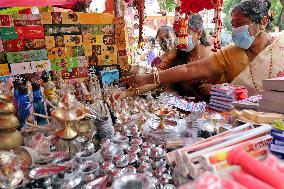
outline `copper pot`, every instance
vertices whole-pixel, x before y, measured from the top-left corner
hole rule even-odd
[[[22,145],[23,143],[23,138],[20,132],[16,130],[12,132],[0,132],[0,149],[7,150],[13,149],[17,147]]]

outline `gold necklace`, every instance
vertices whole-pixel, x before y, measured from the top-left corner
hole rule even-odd
[[[269,70],[268,79],[270,79],[272,74],[273,62],[272,57],[273,59],[272,54],[272,43],[270,40],[270,61]],[[258,86],[254,78],[254,76],[252,70],[251,64],[249,64],[249,69],[252,81],[255,89],[260,93],[262,91]]]
[[[201,56],[203,55],[204,49],[202,46],[202,52],[201,50],[199,57],[198,55],[198,59],[194,60],[196,61],[200,60]],[[193,62],[190,56],[189,58],[189,62]]]

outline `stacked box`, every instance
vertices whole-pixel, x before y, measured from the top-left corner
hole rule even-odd
[[[50,63],[47,56],[47,52],[45,48],[44,29],[41,20],[41,15],[35,14],[18,14],[13,15],[0,15],[0,39],[1,37],[0,46],[0,63],[2,64],[0,68],[0,75],[5,75],[10,74],[15,75],[29,73],[39,72],[45,70],[50,70]]]
[[[129,69],[130,59],[128,56],[128,48],[129,50],[128,43],[128,36],[127,32],[126,23],[124,19],[124,17],[117,17],[114,19],[115,29],[115,34],[117,49],[117,58],[118,63],[123,70],[127,70]]]
[[[284,114],[284,110],[283,108],[284,104],[282,101],[282,100],[284,96],[284,77],[280,77],[278,78],[263,80],[263,88],[264,90],[262,94],[262,98],[259,102],[260,110],[265,111],[274,112]]]
[[[234,106],[233,107],[233,102],[247,98],[248,98],[248,93],[246,88],[233,85],[229,84],[222,84],[220,85],[216,85],[212,86],[210,94],[211,96],[209,105],[210,109],[217,111],[224,112],[232,110]]]
[[[61,71],[62,78],[77,78],[88,74],[83,72],[86,71],[89,65],[98,65],[117,64],[117,51],[115,43],[115,39],[113,21],[113,15],[109,14],[99,14],[95,13],[93,14],[81,13],[50,12],[42,14],[46,44],[48,51],[48,57],[51,62],[51,69],[55,71]]]

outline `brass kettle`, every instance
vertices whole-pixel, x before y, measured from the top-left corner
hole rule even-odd
[[[17,117],[15,115],[15,111],[16,111],[15,107],[12,102],[12,97],[4,95],[0,95],[0,149],[7,150],[13,149],[17,147],[22,145],[23,141],[23,137],[19,131],[17,131],[17,127],[19,126],[19,122]]]

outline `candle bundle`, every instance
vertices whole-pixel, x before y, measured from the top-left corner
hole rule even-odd
[[[231,189],[245,189],[243,188],[256,189],[260,188],[263,189],[277,189],[284,188],[284,183],[282,179],[284,175],[283,163],[278,160],[275,156],[271,156],[267,157],[264,161],[260,161],[256,158],[250,155],[246,152],[242,146],[237,146],[230,151],[227,161],[232,165],[239,166],[242,170],[227,171],[228,174],[221,176],[221,174],[216,174],[206,173],[199,177],[199,179],[193,184],[189,184],[179,187],[179,189],[183,189],[196,188],[196,189],[216,187],[216,188]]]
[[[246,150],[250,152],[252,156],[256,157],[261,158],[266,154],[266,147],[272,140],[271,136],[267,136],[267,133],[271,131],[271,126],[267,125],[264,125],[257,128],[252,129],[244,132],[235,134],[225,140],[221,142],[196,151],[189,154],[185,153],[182,153],[182,158],[177,158],[182,160],[177,163],[177,166],[181,166],[186,167],[183,175],[188,174],[193,178],[197,178],[202,173],[206,171],[213,171],[218,172],[227,168],[226,161],[226,157],[228,152],[232,147],[242,145],[246,148]]]
[[[254,127],[250,124],[245,124],[227,131],[217,135],[209,138],[200,142],[198,142],[192,145],[184,147],[174,151],[167,153],[166,158],[168,163],[171,164],[176,161],[177,155],[175,154],[179,154],[177,152],[185,153],[194,152],[210,146],[220,143],[229,139],[230,138],[235,134],[240,133],[253,128]]]

